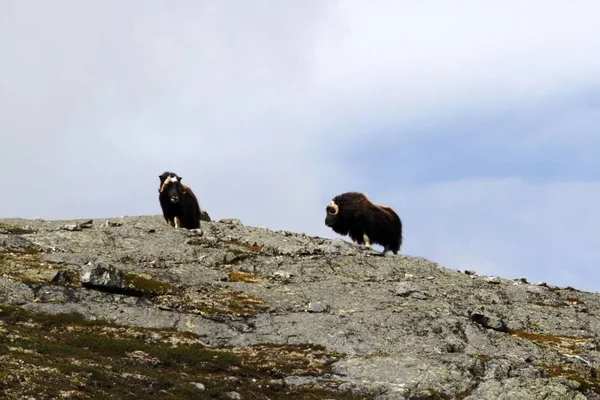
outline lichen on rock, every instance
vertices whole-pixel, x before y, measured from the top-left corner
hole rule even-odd
[[[0,389],[11,398],[43,397],[48,398],[202,398],[379,399],[419,399],[556,398],[574,400],[600,398],[598,322],[600,295],[557,286],[531,284],[523,279],[478,276],[475,264],[467,274],[452,270],[420,257],[389,255],[383,257],[340,238],[331,239],[244,225],[236,218],[202,222],[202,233],[169,227],[159,215],[109,219],[111,223],[82,221],[0,220]],[[81,229],[64,230],[69,224]]]

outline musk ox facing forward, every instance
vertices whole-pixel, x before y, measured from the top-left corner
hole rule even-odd
[[[195,229],[200,228],[200,223],[201,211],[196,197],[189,187],[181,183],[182,178],[175,173],[167,171],[160,175],[159,200],[163,213],[163,215],[168,224],[177,228]]]
[[[398,215],[389,207],[373,204],[363,193],[355,192],[347,192],[334,197],[326,207],[326,213],[325,224],[338,234],[350,236],[355,243],[365,245],[368,249],[372,243],[384,245],[383,255],[390,250],[397,255],[402,243],[402,223]]]

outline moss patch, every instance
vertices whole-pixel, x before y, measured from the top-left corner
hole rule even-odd
[[[156,299],[156,303],[164,307],[182,312],[199,314],[205,317],[218,319],[222,317],[233,317],[231,316],[245,317],[252,316],[267,311],[269,308],[264,299],[247,294],[240,291],[232,291],[227,289],[215,290],[211,288],[196,290],[189,290],[177,296],[162,296]]]
[[[546,307],[555,307],[553,308],[567,307],[577,305],[584,305],[585,303],[579,299],[575,297],[571,296],[563,300],[559,300],[551,302],[535,302],[534,304],[539,306]]]
[[[262,346],[238,348],[205,348],[196,335],[169,330],[120,327],[101,321],[90,322],[75,314],[54,315],[33,314],[16,307],[0,305],[0,391],[9,398],[33,396],[37,398],[122,399],[152,398],[157,399],[203,398],[210,399],[223,399],[226,392],[236,391],[245,399],[285,398],[290,399],[367,399],[373,396],[355,396],[348,392],[328,391],[321,387],[289,387],[273,384],[273,380],[280,379],[295,373],[315,376],[330,371],[330,364],[341,357],[316,346]],[[195,383],[203,384],[204,390],[199,390]]]
[[[474,389],[469,390],[451,395],[432,389],[422,389],[411,393],[408,398],[411,400],[460,400],[464,399],[468,397],[473,393]]]
[[[48,284],[59,270],[57,264],[45,261],[40,258],[41,251],[33,248],[27,247],[18,249],[4,249],[0,254],[0,274],[25,283],[42,284]]]
[[[572,364],[574,365],[544,365],[540,367],[548,377],[555,378],[566,378],[575,381],[579,383],[579,387],[577,390],[584,394],[594,393],[595,394],[600,394],[600,379],[598,379],[598,372],[595,368],[587,366]]]
[[[489,356],[485,354],[473,354],[470,356],[476,359],[481,361],[486,362],[490,360],[490,356]]]
[[[233,353],[238,355],[246,360],[246,365],[249,365],[260,370],[269,370],[282,377],[293,375],[298,376],[303,376],[320,375],[330,370],[332,364],[342,358],[341,354],[334,353],[326,351],[324,347],[316,345],[288,345],[284,346],[268,344],[256,345],[258,346],[232,348]]]
[[[146,277],[136,273],[130,272],[124,272],[125,281],[128,289],[132,290],[137,296],[151,297],[175,293],[177,290],[175,286],[169,283],[158,280],[150,277]]]
[[[262,249],[257,243],[250,244],[241,242],[235,239],[229,239],[231,240],[227,240],[223,241],[224,243],[236,246],[252,252],[259,253],[263,250]]]
[[[566,354],[574,354],[578,353],[581,346],[588,342],[589,338],[585,338],[562,335],[557,335],[537,333],[517,330],[509,330],[508,333],[510,334],[532,342],[540,346],[554,349]]]
[[[0,233],[17,234],[27,234],[36,233],[36,230],[34,230],[30,228],[21,227],[9,224],[4,223],[0,223]]]
[[[228,281],[232,282],[236,282],[257,283],[263,281],[263,278],[260,277],[254,274],[246,273],[238,271],[232,271],[228,273]]]

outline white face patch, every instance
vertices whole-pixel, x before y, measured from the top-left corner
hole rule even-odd
[[[169,182],[174,183],[179,181],[179,178],[175,176],[170,176],[166,178],[161,186],[160,191],[162,193]]]

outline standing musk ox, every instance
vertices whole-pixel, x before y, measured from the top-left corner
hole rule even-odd
[[[196,197],[189,187],[181,183],[182,178],[175,173],[167,171],[160,175],[159,199],[164,217],[168,224],[177,228],[195,229],[200,228],[200,221],[201,211]]]
[[[354,242],[360,245],[364,244],[368,249],[374,243],[384,246],[383,255],[390,250],[397,255],[402,243],[402,226],[401,219],[390,207],[373,204],[363,193],[355,192],[347,192],[334,197],[326,207],[326,213],[325,224],[338,234],[350,236]]]

